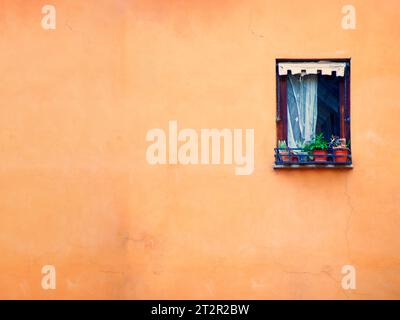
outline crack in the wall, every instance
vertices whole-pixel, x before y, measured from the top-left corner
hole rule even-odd
[[[343,293],[347,300],[351,298],[349,296],[345,289],[343,289],[341,285],[341,281],[334,278],[332,274],[328,271],[323,269],[319,272],[303,271],[297,271],[287,270],[287,269],[283,264],[279,262],[274,259],[273,262],[278,265],[280,266],[282,272],[286,274],[302,275],[315,276],[319,276],[324,275],[326,276],[334,282],[338,287],[339,291]]]
[[[139,237],[135,238],[128,235],[122,237],[123,241],[127,242],[131,242],[139,244],[143,244],[144,247],[149,249],[153,249],[155,245],[155,241],[154,241],[153,237],[147,235],[143,235]]]
[[[111,270],[99,270],[99,272],[109,274],[124,275],[124,272]]]
[[[251,33],[253,35],[260,38],[264,38],[264,35],[256,33],[253,29],[252,24],[252,13],[250,13],[249,16],[248,29]]]
[[[65,21],[65,26],[71,31],[73,31],[72,27],[69,25],[68,20]]]

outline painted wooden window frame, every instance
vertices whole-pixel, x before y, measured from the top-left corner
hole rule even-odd
[[[345,73],[344,77],[340,77],[340,138],[346,138],[347,143],[350,143],[349,147],[351,150],[351,135],[350,124],[351,120],[350,113],[350,82],[351,62],[351,58],[343,59],[328,59],[276,59],[276,100],[277,104],[276,115],[276,132],[277,134],[276,139],[277,145],[279,140],[283,140],[287,141],[287,75],[279,75],[278,68],[278,64],[281,62],[315,62],[322,61],[341,62],[346,64]]]

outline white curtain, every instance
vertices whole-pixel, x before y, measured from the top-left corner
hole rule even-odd
[[[288,147],[295,148],[306,141],[308,141],[315,135],[317,119],[317,102],[318,98],[317,94],[318,86],[318,75],[288,75],[287,88],[287,109],[288,139]]]

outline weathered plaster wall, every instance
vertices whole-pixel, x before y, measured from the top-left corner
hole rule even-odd
[[[42,0],[2,0],[0,4],[0,223],[0,298],[378,298],[400,298],[400,242],[399,189],[400,163],[398,84],[400,79],[399,2],[395,0],[376,1],[266,0],[201,0],[73,1],[48,0],[57,7],[57,30],[45,32],[40,25]],[[274,171],[272,167],[275,138],[275,58],[325,58],[352,57],[352,138],[354,169],[350,171]],[[177,120],[180,128],[255,128],[255,170],[251,176],[234,176],[233,166],[149,166],[145,159],[147,130],[157,127],[167,130],[168,120]],[[341,267],[346,264],[355,265],[357,272],[357,291],[344,291],[341,287]],[[353,4],[357,11],[357,29],[349,31],[341,29],[341,7],[346,4]],[[57,268],[57,290],[41,289],[41,266],[51,264]]]

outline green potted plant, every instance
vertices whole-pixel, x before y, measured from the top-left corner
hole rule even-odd
[[[330,143],[330,147],[332,148],[334,157],[334,162],[346,162],[348,161],[349,147],[346,143],[346,139],[345,138],[341,138],[334,136],[332,136]]]
[[[305,144],[304,149],[310,154],[312,154],[314,161],[319,162],[326,162],[328,157],[328,148],[329,144],[327,140],[324,139],[323,134],[324,133],[320,133],[310,140],[312,141]]]
[[[288,162],[289,160],[289,151],[287,147],[286,141],[284,140],[279,140],[278,143],[278,152],[280,156],[280,159],[284,162]]]

